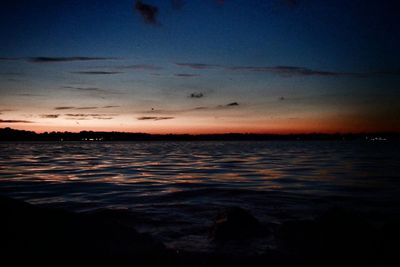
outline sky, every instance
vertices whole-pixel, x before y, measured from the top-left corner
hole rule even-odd
[[[39,131],[80,131],[84,130],[159,133],[309,133],[314,132],[331,133],[400,131],[400,28],[398,24],[399,5],[396,1],[360,0],[174,0],[113,1],[99,0],[29,0],[1,1],[0,21],[0,127]]]

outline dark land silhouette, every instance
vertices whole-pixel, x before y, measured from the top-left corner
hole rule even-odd
[[[294,134],[265,134],[243,133],[209,134],[200,134],[196,135],[188,134],[154,134],[142,133],[122,132],[82,131],[77,133],[73,132],[51,132],[37,133],[33,131],[18,130],[9,128],[0,128],[0,141],[255,141],[278,140],[340,140],[358,140],[377,141],[400,140],[400,133],[336,133],[332,134],[320,133]]]

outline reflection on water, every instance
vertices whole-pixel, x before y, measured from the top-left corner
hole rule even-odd
[[[233,205],[241,206],[250,210],[260,218],[277,219],[306,214],[307,210],[331,203],[341,203],[358,208],[375,208],[381,212],[394,212],[393,205],[399,201],[399,185],[400,147],[398,143],[336,142],[144,142],[98,143],[77,142],[65,143],[0,143],[0,193],[42,204],[52,204],[82,211],[103,207],[124,208],[150,215],[158,220],[173,221],[175,225],[190,223],[192,228],[207,222],[218,207]]]

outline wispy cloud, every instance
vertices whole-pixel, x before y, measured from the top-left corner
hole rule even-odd
[[[34,123],[33,121],[21,120],[6,120],[0,119],[0,123]]]
[[[155,120],[153,121],[166,120],[173,119],[176,117],[164,117],[148,116],[142,116],[144,117],[139,117],[136,119],[141,120]]]
[[[213,64],[195,63],[175,63],[177,66],[182,67],[187,67],[193,69],[199,70],[210,69],[214,68],[221,67],[221,65]]]
[[[59,114],[43,114],[39,116],[42,118],[49,118],[50,119],[57,118],[61,115]]]
[[[251,72],[268,73],[280,75],[284,77],[305,76],[315,76],[336,77],[345,76],[362,77],[366,77],[376,75],[400,75],[400,71],[396,70],[381,71],[359,72],[332,71],[313,69],[305,67],[293,66],[229,66],[218,64],[196,63],[192,63],[175,63],[176,65],[181,67],[185,67],[197,70],[205,70],[210,69],[221,68],[229,71],[244,72]],[[290,2],[297,3],[297,1],[288,1]]]
[[[61,87],[65,89],[69,89],[81,91],[100,92],[104,92],[105,90],[95,87],[82,87],[66,86]]]
[[[46,57],[40,56],[42,57],[33,57],[27,58],[27,61],[34,63],[60,63],[65,62],[84,61],[90,61],[109,60],[114,60],[118,58],[108,57],[90,57],[84,56],[64,57]]]
[[[21,58],[17,58],[7,57],[0,57],[0,61],[16,61],[21,60]]]
[[[141,113],[148,114],[171,114],[171,115],[191,112],[202,111],[209,111],[222,110],[234,108],[239,106],[239,102],[232,102],[227,104],[214,106],[208,106],[210,107],[203,106],[191,108],[183,109],[177,109],[171,110],[157,109],[151,108],[153,109],[149,110],[141,112]]]
[[[14,94],[18,96],[31,97],[37,97],[44,96],[39,94],[25,93],[16,93],[18,94]]]
[[[0,76],[17,76],[19,77],[24,75],[24,73],[18,72],[2,72],[1,71]]]
[[[158,11],[158,7],[155,6],[150,4],[147,4],[139,0],[136,0],[135,5],[135,10],[139,12],[139,13],[142,17],[145,23],[152,25],[160,25],[160,24],[157,19]]]
[[[344,72],[336,72],[332,71],[316,70],[303,67],[291,66],[251,66],[233,66],[231,67],[226,67],[227,70],[235,71],[252,72],[257,72],[277,74],[283,76],[287,77],[298,76],[360,76],[360,73]]]
[[[235,106],[239,106],[239,103],[235,102],[231,102],[233,103],[229,103],[224,106],[230,107]]]
[[[66,110],[73,109],[76,107],[64,106],[60,106],[58,107],[53,108],[56,110]]]
[[[98,109],[98,107],[90,106],[92,107],[77,107],[74,109],[79,110],[89,110]]]
[[[16,111],[15,109],[1,109],[0,112],[1,113],[7,112]]]
[[[104,89],[96,87],[86,87],[68,86],[64,86],[60,88],[67,89],[69,89],[75,91],[84,92],[92,94],[93,93],[103,95],[119,95],[124,93],[120,92],[119,92],[107,89]]]
[[[204,96],[204,94],[200,92],[195,92],[190,94],[190,98],[203,98]]]
[[[117,69],[123,69],[140,70],[146,70],[153,71],[160,70],[164,69],[162,67],[150,64],[132,64],[134,65],[118,66]]]
[[[91,75],[107,75],[120,74],[124,72],[114,71],[77,71],[73,72],[70,72],[74,74]]]
[[[109,106],[103,106],[102,108],[106,109],[113,108],[117,108],[121,106],[113,105],[107,105]]]
[[[285,4],[291,7],[297,6],[299,2],[298,0],[282,0]]]
[[[88,110],[101,109],[101,108],[105,109],[116,108],[121,106],[112,105],[108,105],[106,106],[99,107],[95,106],[87,106],[81,107],[67,106],[63,106],[55,107],[54,110]]]
[[[173,8],[178,10],[182,9],[185,6],[186,2],[187,1],[181,0],[171,0],[171,4]]]
[[[73,113],[75,114],[69,113],[71,114],[65,114],[64,116],[68,118],[66,119],[84,120],[94,119],[103,120],[111,120],[116,115],[114,114],[108,114],[96,113],[92,114],[78,113]]]
[[[201,75],[195,74],[179,73],[178,74],[174,74],[174,76],[178,77],[187,78],[198,77]]]

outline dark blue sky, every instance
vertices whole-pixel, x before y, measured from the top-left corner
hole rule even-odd
[[[111,129],[154,132],[215,132],[238,131],[269,132],[340,131],[399,130],[400,32],[397,20],[400,9],[396,1],[292,0],[246,1],[225,0],[161,1],[17,1],[2,1],[0,13],[0,32],[2,39],[0,46],[0,120],[4,126],[39,130],[56,129],[78,130],[85,129]]]

